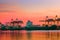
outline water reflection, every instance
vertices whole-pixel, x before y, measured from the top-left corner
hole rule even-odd
[[[48,32],[36,31],[27,31],[21,30],[23,31],[19,31],[15,30],[17,31],[0,31],[0,40],[60,40],[60,32],[52,32],[48,31]]]
[[[27,31],[27,36],[28,40],[31,40],[31,31]]]
[[[21,40],[22,36],[22,33],[19,31],[14,31],[10,32],[10,34],[11,40]]]

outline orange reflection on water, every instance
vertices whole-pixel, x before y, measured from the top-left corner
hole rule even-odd
[[[37,32],[38,31],[33,32],[35,31],[30,32],[26,31],[1,31],[0,34],[0,40],[60,40],[60,32],[43,32],[39,31]]]

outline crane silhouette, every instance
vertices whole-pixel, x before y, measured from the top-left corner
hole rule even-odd
[[[39,22],[45,22],[45,25],[47,21],[48,25],[51,21],[51,25],[53,21],[55,25],[56,22],[56,20],[58,25],[60,21],[60,17],[59,19],[57,15],[56,14],[55,19],[51,18],[47,18],[49,17],[47,15],[45,20],[39,20]]]
[[[22,20],[18,20],[16,17],[16,20],[11,19],[13,20],[10,22],[14,25],[15,24],[20,25],[18,24],[23,24],[23,21]]]

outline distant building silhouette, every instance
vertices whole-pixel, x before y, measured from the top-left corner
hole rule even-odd
[[[57,24],[59,24],[60,21],[60,18],[59,19],[57,15],[55,16],[54,20],[53,18],[48,18],[48,16],[47,15],[45,20],[40,20],[39,22],[44,22],[45,24],[42,25],[41,27],[40,25],[35,25],[35,24],[33,25],[33,22],[29,20],[27,21],[26,26],[23,27],[20,24],[23,24],[23,21],[22,20],[18,20],[18,18],[16,18],[16,20],[13,20],[12,18],[10,22],[6,22],[6,24],[5,25],[0,22],[0,30],[60,30],[60,25],[56,25],[56,22],[57,22]],[[54,22],[54,24],[52,24],[52,22]],[[46,24],[46,23],[48,23]],[[51,23],[51,24],[50,24]],[[52,25],[51,25],[52,24]]]
[[[26,26],[26,27],[30,27],[34,24],[29,20],[28,20]]]

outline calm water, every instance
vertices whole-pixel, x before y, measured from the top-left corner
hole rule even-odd
[[[21,30],[23,31],[0,31],[0,40],[60,40],[60,32],[58,31],[27,31]]]

